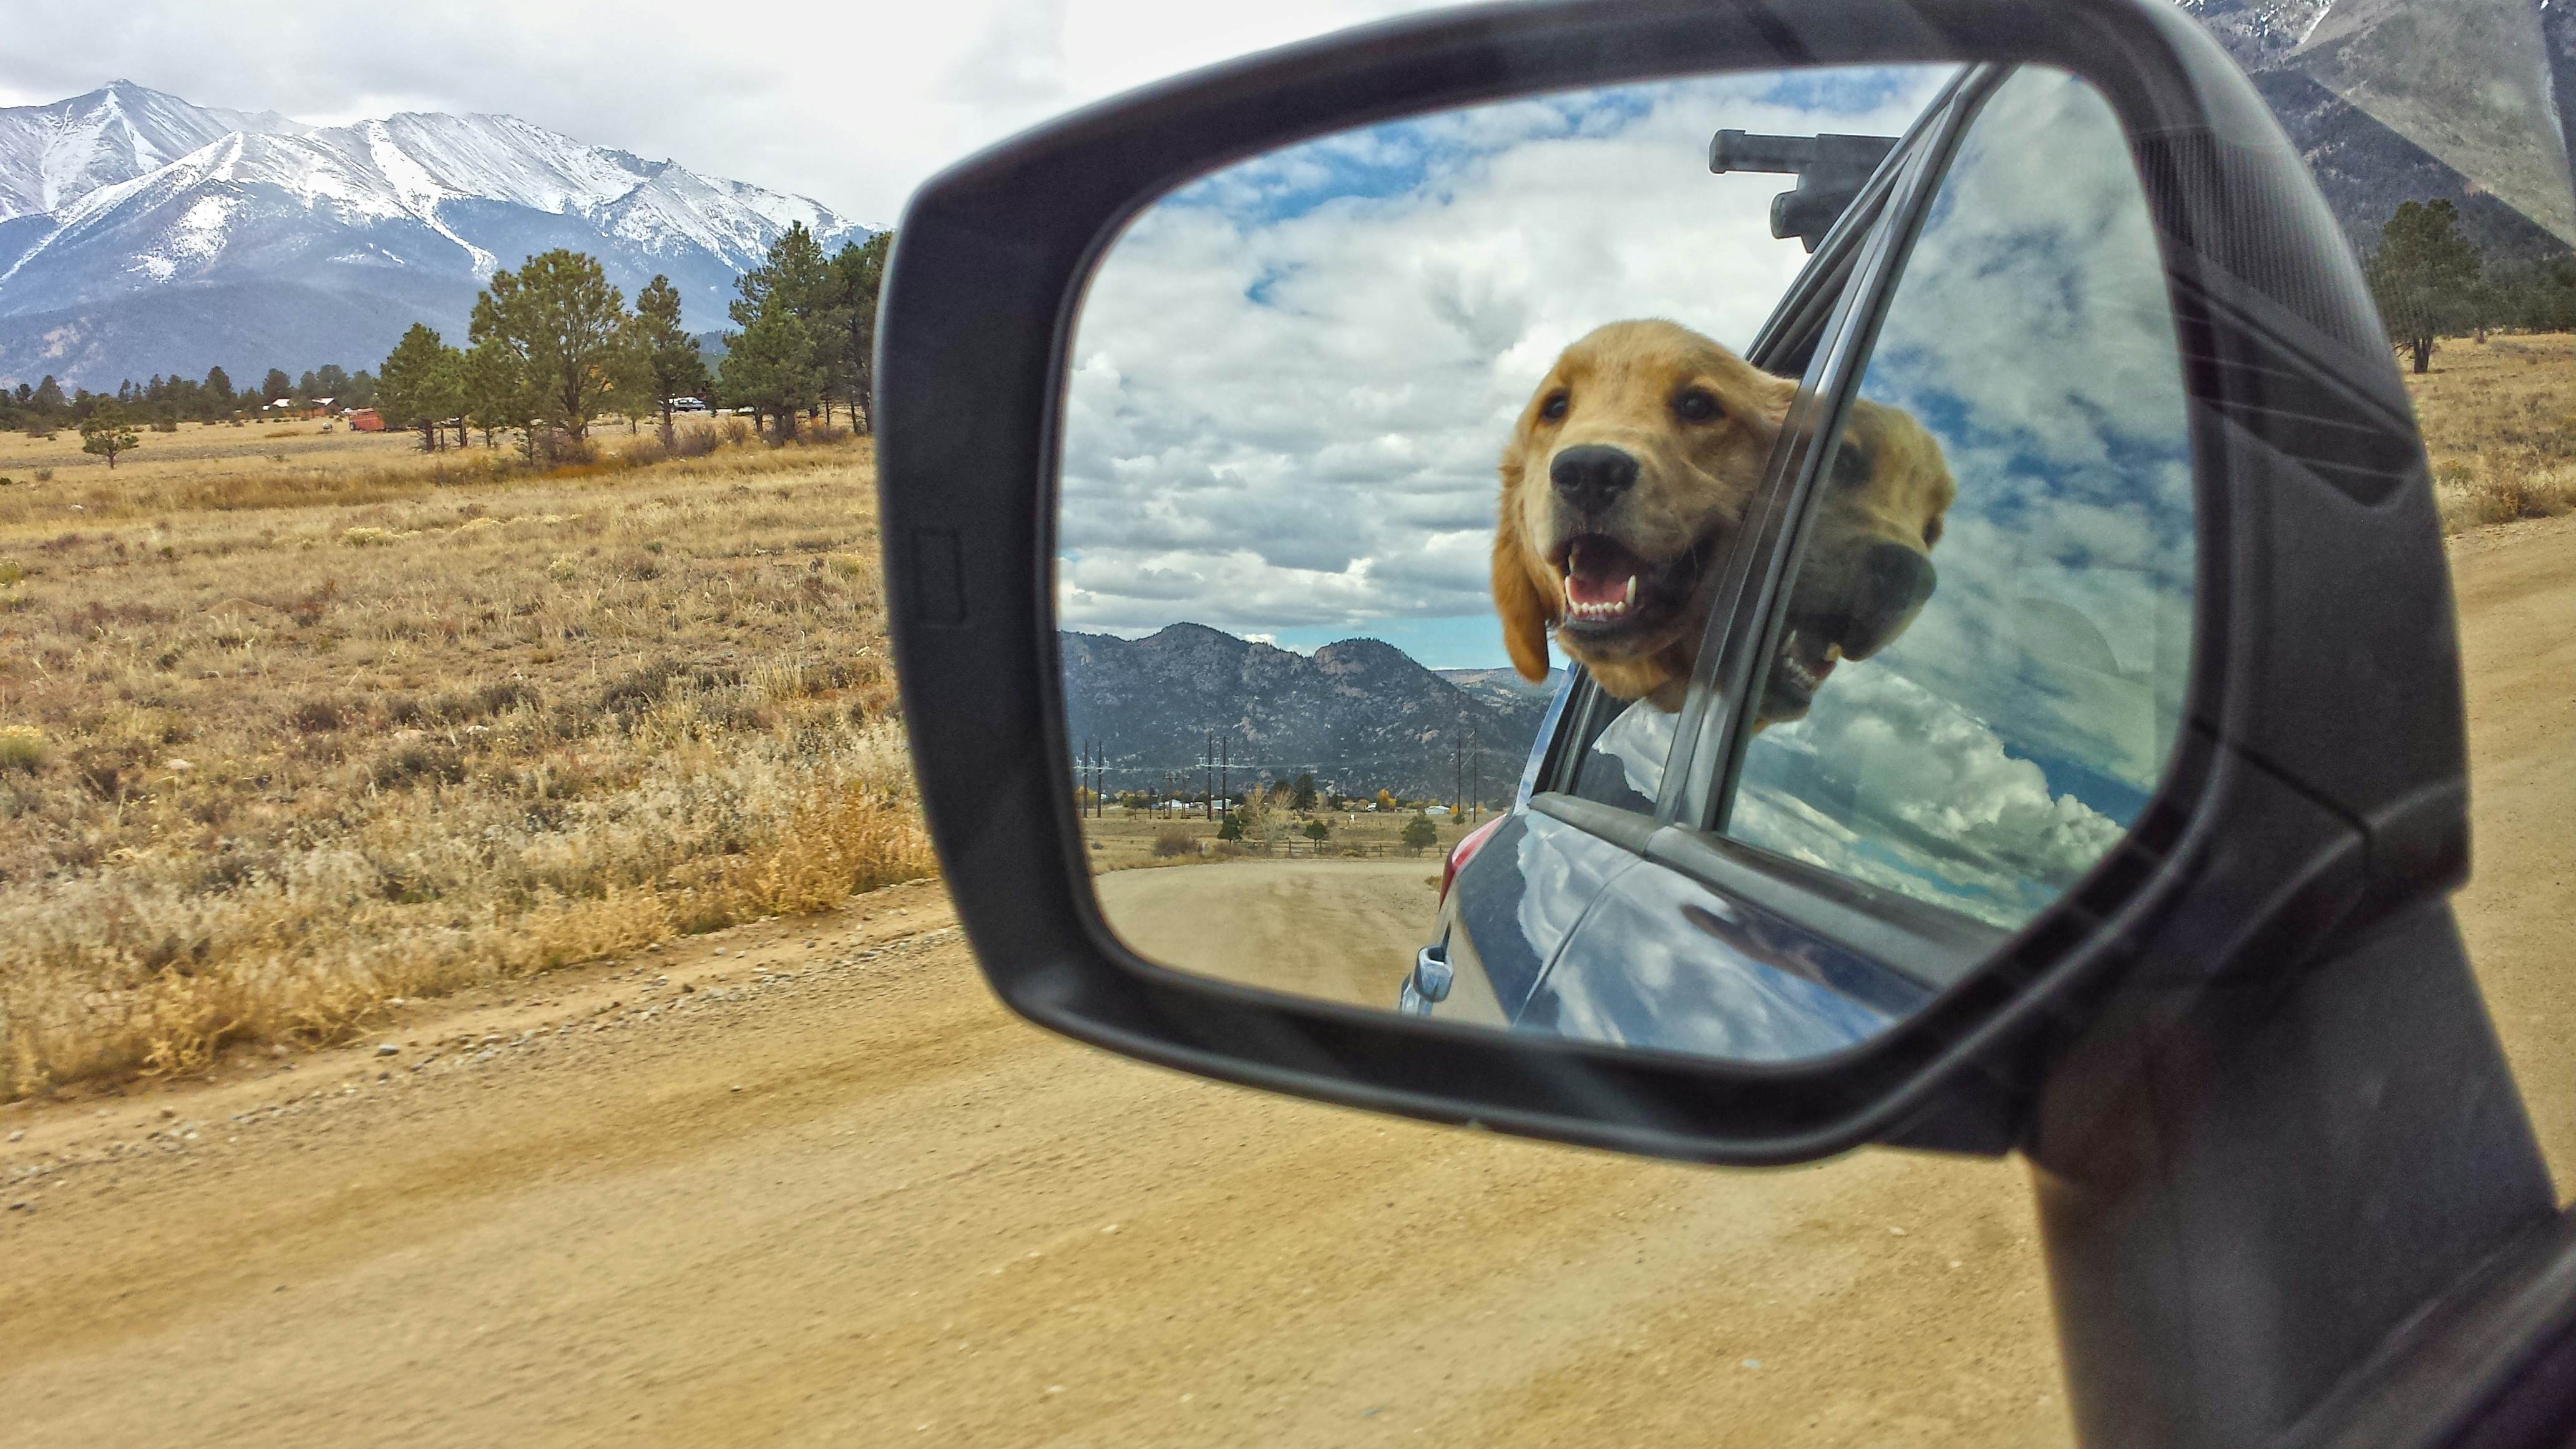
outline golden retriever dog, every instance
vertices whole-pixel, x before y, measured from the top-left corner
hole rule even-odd
[[[1719,562],[1761,480],[1797,384],[1761,371],[1715,342],[1669,321],[1608,323],[1565,349],[1524,408],[1500,462],[1501,504],[1492,557],[1492,586],[1510,657],[1524,678],[1546,677],[1549,634],[1612,695],[1677,710],[1705,628]],[[1932,590],[1929,554],[1954,489],[1936,442],[1901,411],[1855,400],[1815,519],[1760,713],[1764,722],[1801,716],[1838,658],[1864,658],[1903,632]]]

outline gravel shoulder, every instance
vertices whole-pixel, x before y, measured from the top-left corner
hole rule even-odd
[[[2069,1438],[2022,1166],[1874,1152],[1798,1170],[1720,1173],[1426,1127],[1203,1083],[1071,1045],[1009,1017],[982,987],[935,885],[879,891],[834,916],[745,927],[636,957],[402,1011],[357,1047],[230,1068],[229,1079],[0,1112],[0,1395],[17,1445],[957,1444],[962,1445],[2059,1445]],[[2576,1067],[2563,1051],[2576,1000],[2562,963],[2576,892],[2576,520],[2498,530],[2454,548],[2470,668],[2480,874],[2461,900],[2465,927],[2561,1179],[2576,1160]]]

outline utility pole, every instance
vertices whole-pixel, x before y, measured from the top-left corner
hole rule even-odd
[[[1230,772],[1230,734],[1220,740],[1220,787],[1230,812],[1231,799]]]
[[[1471,723],[1470,734],[1470,766],[1477,813],[1480,821],[1484,805],[1481,781],[1481,753],[1478,727]]]
[[[1215,816],[1215,739],[1213,730],[1205,731],[1203,755],[1203,765],[1205,776],[1205,794],[1207,818],[1213,823]]]

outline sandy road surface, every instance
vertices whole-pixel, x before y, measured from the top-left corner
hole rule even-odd
[[[1096,877],[1095,885],[1105,920],[1131,947],[1153,961],[1277,990],[1382,1009],[1391,1008],[1419,947],[1437,932],[1441,860],[1432,856],[1386,860],[1247,860],[1218,865],[1120,871]]]
[[[422,1444],[1558,1445],[2059,1444],[2067,1434],[2020,1168],[1877,1152],[1785,1173],[1705,1172],[1405,1124],[1198,1083],[1065,1044],[1005,1016],[980,987],[931,887],[907,887],[825,920],[752,928],[533,984],[537,998],[455,1002],[388,1028],[395,1055],[343,1050],[228,1084],[2,1112],[0,1215],[0,1396],[13,1445]],[[2473,940],[2559,1163],[2576,1162],[2565,964],[2576,789],[2576,527],[2548,524],[2477,542],[2459,555],[2478,757],[2480,881],[2464,900]]]

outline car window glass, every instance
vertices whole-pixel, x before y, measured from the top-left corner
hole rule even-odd
[[[1579,748],[1569,753],[1570,792],[1584,799],[1651,814],[1675,743],[1677,715],[1648,700],[1622,700],[1595,685],[1587,688]]]
[[[2009,927],[2059,896],[2116,843],[2151,795],[2178,730],[2191,615],[2192,498],[2183,386],[2165,283],[2136,175],[2114,115],[2094,91],[2061,73],[2026,69],[1998,88],[1962,140],[1899,281],[1802,533],[1725,830],[1736,839]]]

